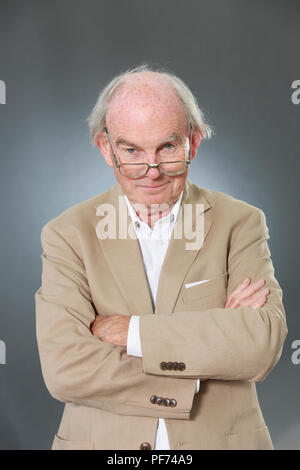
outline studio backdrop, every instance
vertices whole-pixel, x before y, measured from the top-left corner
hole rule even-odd
[[[300,449],[300,321],[298,301],[299,265],[299,148],[300,96],[299,29],[300,3],[296,0],[190,0],[184,1],[162,0],[51,0],[0,0],[0,142],[1,164],[1,279],[0,354],[0,449],[49,449],[61,417],[64,404],[51,397],[43,381],[36,339],[34,294],[40,285],[42,271],[40,233],[43,225],[69,207],[105,191],[115,183],[114,176],[97,148],[92,148],[86,119],[96,101],[99,92],[112,77],[129,68],[145,63],[162,66],[182,78],[192,90],[214,131],[213,138],[201,143],[189,173],[189,179],[200,186],[229,194],[264,210],[270,234],[269,245],[277,279],[282,289],[289,330],[279,363],[262,383],[257,384],[257,393],[264,417],[276,449]]]

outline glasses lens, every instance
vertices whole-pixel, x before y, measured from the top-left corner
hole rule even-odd
[[[178,161],[176,162],[160,163],[160,168],[161,172],[166,174],[170,176],[173,176],[178,175],[184,173],[187,167],[187,162],[183,161]]]
[[[143,176],[147,173],[148,168],[147,164],[127,164],[125,163],[120,166],[120,173],[124,176],[131,178],[139,178]],[[186,161],[176,161],[172,162],[160,163],[159,167],[161,172],[170,176],[173,176],[181,174],[185,172],[188,164]]]
[[[146,164],[122,164],[120,167],[120,173],[124,176],[131,178],[138,178],[144,176],[147,171],[148,167]]]

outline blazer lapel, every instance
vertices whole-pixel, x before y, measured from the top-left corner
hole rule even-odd
[[[132,236],[134,232],[130,216],[121,186],[117,182],[106,194],[101,203],[95,206],[95,221],[94,225],[100,245],[113,276],[127,304],[131,315],[156,314],[165,314],[170,313],[174,310],[175,304],[188,270],[201,249],[201,245],[195,249],[187,249],[187,244],[193,242],[192,235],[196,229],[196,218],[204,214],[204,224],[202,240],[204,242],[212,223],[211,205],[200,188],[187,180],[185,186],[180,208],[161,271],[157,294],[155,310],[153,310],[150,291],[138,239]],[[115,209],[115,238],[102,236],[104,231],[102,224],[104,204]],[[192,219],[187,225],[183,224],[185,204],[192,204]],[[180,232],[180,225],[182,229],[182,236],[177,239],[175,234]],[[123,233],[120,225],[126,229]],[[119,222],[123,219],[123,225]]]
[[[191,265],[201,249],[212,224],[212,215],[211,204],[205,197],[203,191],[198,187],[187,180],[184,190],[180,208],[161,271],[156,301],[155,314],[167,314],[173,311],[180,291],[187,273]],[[200,223],[201,238],[202,244],[194,249],[186,249],[192,241],[193,234],[197,227],[196,221],[197,217],[202,219],[202,227]],[[187,223],[183,222],[185,209],[187,204],[192,204],[192,220],[188,219]],[[176,239],[174,235],[181,224],[182,237]]]
[[[129,235],[134,233],[130,216],[121,186],[117,182],[112,189],[108,191],[107,196],[103,202],[96,206],[96,219],[95,228],[99,242],[111,271],[126,303],[131,315],[153,314],[153,309],[150,291],[138,239],[134,239]],[[104,208],[103,203],[108,204],[115,209],[115,216],[116,239],[109,238],[102,239],[103,229],[101,226],[101,207]],[[120,233],[120,225],[127,230]],[[121,224],[121,217],[123,222]]]

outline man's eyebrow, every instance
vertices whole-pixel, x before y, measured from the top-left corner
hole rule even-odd
[[[173,133],[172,133],[170,137],[161,143],[160,143],[158,147],[170,142],[182,142],[182,139],[180,135],[175,132]],[[119,137],[116,142],[116,146],[119,146],[124,145],[130,147],[139,147],[139,146],[133,143],[128,141],[126,139]]]
[[[124,145],[132,147],[135,147],[136,145],[130,142],[125,139],[121,138],[118,138],[116,142],[116,146]]]

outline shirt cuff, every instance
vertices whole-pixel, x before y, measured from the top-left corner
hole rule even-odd
[[[141,343],[140,339],[139,320],[139,316],[135,315],[132,315],[129,324],[127,342],[127,355],[142,357]]]
[[[200,379],[197,379],[196,389],[195,393],[198,393],[200,388]]]

